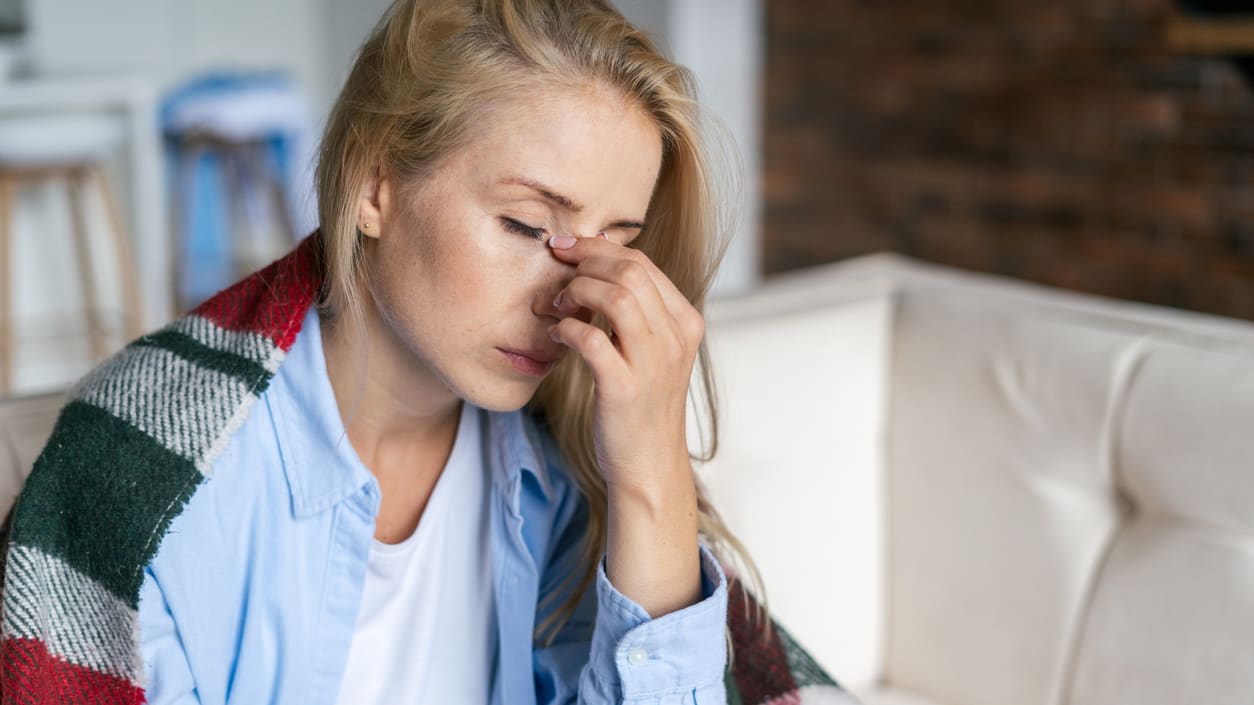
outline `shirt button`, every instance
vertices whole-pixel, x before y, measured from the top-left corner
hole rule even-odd
[[[645,649],[637,647],[630,650],[628,654],[628,660],[631,665],[640,665],[648,660],[648,654]]]

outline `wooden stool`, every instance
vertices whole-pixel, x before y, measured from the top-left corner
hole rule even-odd
[[[167,136],[177,169],[174,178],[173,220],[176,235],[172,250],[175,287],[175,311],[181,313],[201,302],[187,299],[183,279],[183,270],[189,238],[183,227],[194,204],[186,197],[191,185],[185,183],[185,174],[207,153],[214,154],[221,161],[220,172],[230,223],[229,229],[234,270],[227,284],[263,267],[289,250],[298,236],[288,210],[289,194],[277,165],[269,157],[267,140],[260,138],[237,138],[199,129],[193,129],[185,133]],[[247,211],[250,184],[257,185],[268,202],[271,214],[278,226],[278,231],[254,232]]]
[[[97,304],[99,296],[92,263],[84,200],[86,189],[93,186],[101,193],[109,223],[109,242],[115,256],[123,295],[124,331],[129,340],[142,334],[142,310],[129,239],[123,228],[115,195],[103,168],[103,161],[123,137],[121,126],[109,116],[86,116],[6,118],[0,121],[0,396],[7,395],[13,387],[13,370],[15,359],[13,268],[12,254],[13,226],[17,198],[24,187],[59,183],[67,189],[77,267],[93,361],[101,362],[110,352]]]

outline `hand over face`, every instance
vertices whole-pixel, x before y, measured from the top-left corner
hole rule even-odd
[[[576,275],[559,294],[554,306],[564,319],[549,328],[553,339],[575,350],[588,363],[595,381],[595,448],[601,469],[609,486],[645,491],[692,479],[661,476],[679,466],[687,469],[686,398],[692,369],[704,331],[704,318],[655,264],[641,251],[623,246],[602,237],[552,238],[548,241],[555,256],[576,267]],[[610,336],[584,320],[586,311],[603,314],[613,330]]]

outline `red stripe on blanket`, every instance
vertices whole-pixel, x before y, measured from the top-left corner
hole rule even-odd
[[[0,644],[0,701],[5,705],[15,704],[28,705],[140,705],[146,701],[143,690],[129,681],[70,663],[49,653],[43,642],[38,640],[6,638]]]
[[[191,312],[208,319],[224,329],[250,332],[266,336],[285,351],[290,349],[300,328],[304,313],[312,302],[321,283],[321,278],[318,236],[316,232],[306,238],[289,254],[215,295]]]
[[[783,694],[769,701],[762,704],[764,705],[802,705],[800,691],[791,691],[791,692]]]
[[[758,605],[751,595],[744,590],[739,580],[731,579],[729,583],[728,604],[729,625],[734,649],[733,675],[742,700],[746,705],[764,703],[779,696],[794,693],[799,687],[792,675],[783,646],[773,629],[768,634],[763,625],[756,617]]]

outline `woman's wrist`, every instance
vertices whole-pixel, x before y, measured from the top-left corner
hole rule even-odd
[[[641,606],[654,618],[697,603],[702,598],[697,523],[697,492],[690,465],[685,458],[684,471],[666,474],[676,480],[664,486],[636,487],[608,486],[608,508],[606,574],[616,590]]]

